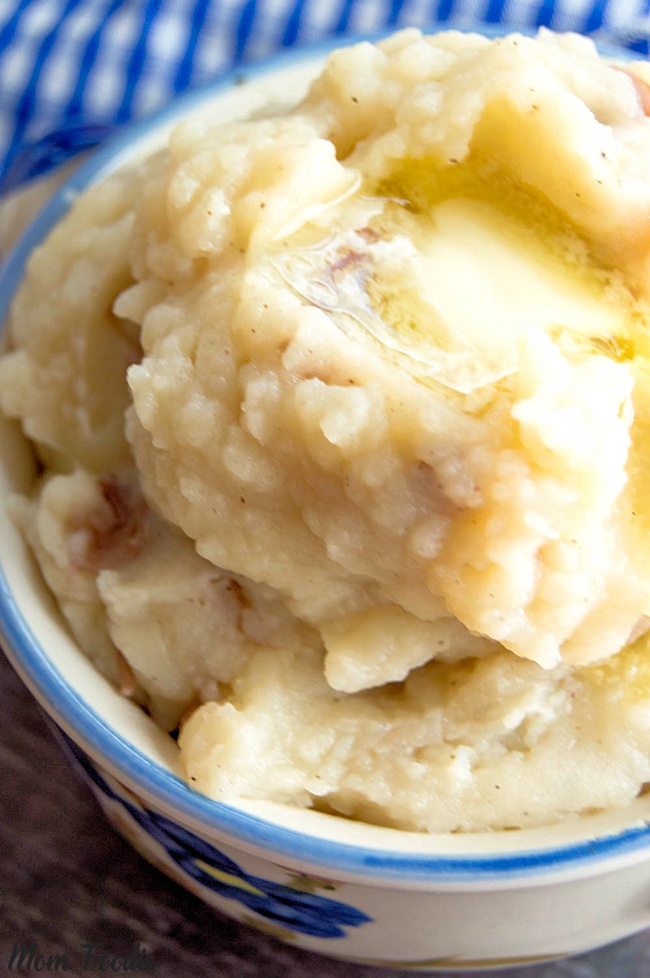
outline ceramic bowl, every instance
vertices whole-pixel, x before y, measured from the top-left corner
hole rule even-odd
[[[424,970],[499,967],[570,955],[623,937],[650,925],[650,795],[641,796],[626,810],[576,819],[543,829],[462,835],[425,835],[387,829],[271,803],[218,804],[190,790],[181,776],[175,742],[100,676],[76,646],[23,541],[9,521],[1,503],[11,491],[27,489],[35,473],[32,453],[16,425],[0,422],[0,637],[9,659],[53,721],[69,759],[87,781],[110,821],[145,857],[208,904],[229,915],[304,948],[361,963]],[[246,77],[243,84],[228,83],[180,101],[150,123],[131,128],[97,153],[55,194],[6,262],[0,278],[0,322],[4,317],[29,253],[61,217],[77,194],[128,158],[155,148],[178,116],[199,111],[215,99],[224,120],[241,116],[270,101],[297,100],[323,61],[323,53],[291,57]]]

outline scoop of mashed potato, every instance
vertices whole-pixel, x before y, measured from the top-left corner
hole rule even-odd
[[[628,803],[650,778],[650,511],[646,487],[650,442],[650,75],[646,65],[607,63],[585,37],[547,33],[490,40],[474,34],[404,31],[377,45],[361,44],[333,53],[305,99],[292,109],[221,126],[211,113],[175,128],[164,151],[89,191],[33,257],[11,312],[10,350],[0,362],[0,405],[34,442],[46,469],[30,497],[11,501],[14,512],[75,635],[100,667],[171,729],[180,724],[179,745],[192,785],[217,799],[269,798],[403,828],[432,831],[519,827]]]

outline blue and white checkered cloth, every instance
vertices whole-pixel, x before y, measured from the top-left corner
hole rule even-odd
[[[406,26],[429,28],[497,24],[526,31],[542,25],[608,37],[612,41],[647,55],[650,35],[650,0],[0,0],[0,186],[14,185],[50,167],[80,149],[96,144],[115,126],[153,112],[182,91],[205,84],[237,65],[266,57],[281,49],[338,36],[370,34]]]

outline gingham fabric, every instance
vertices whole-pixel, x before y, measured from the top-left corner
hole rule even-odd
[[[283,48],[316,42],[333,36],[364,35],[409,25],[421,27],[503,24],[514,29],[533,29],[539,25],[600,35],[647,55],[650,32],[650,0],[0,0],[0,187],[16,184],[50,167],[77,150],[101,141],[117,125],[153,112],[183,90],[205,84],[243,62],[261,59]]]

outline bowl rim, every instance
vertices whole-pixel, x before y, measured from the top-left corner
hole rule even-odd
[[[626,829],[589,832],[569,843],[532,844],[529,848],[466,855],[447,852],[426,853],[343,842],[288,827],[192,791],[188,784],[128,741],[68,685],[35,636],[14,597],[0,561],[0,641],[11,664],[46,711],[97,762],[145,790],[152,799],[210,833],[218,832],[267,854],[298,861],[350,877],[405,884],[484,886],[512,885],[513,881],[534,878],[535,884],[556,875],[588,875],[650,855],[650,814],[639,815]],[[285,52],[255,64],[234,69],[214,82],[187,93],[147,119],[129,123],[100,147],[68,177],[36,216],[0,267],[0,338],[4,330],[11,301],[23,276],[30,253],[69,210],[79,194],[124,162],[124,154],[138,142],[188,112],[246,82],[260,80],[268,73],[322,60],[330,51],[365,40],[376,40],[385,34],[369,37],[339,37]],[[511,32],[488,25],[457,28],[493,36]],[[618,54],[630,56],[629,52],[616,48]]]

